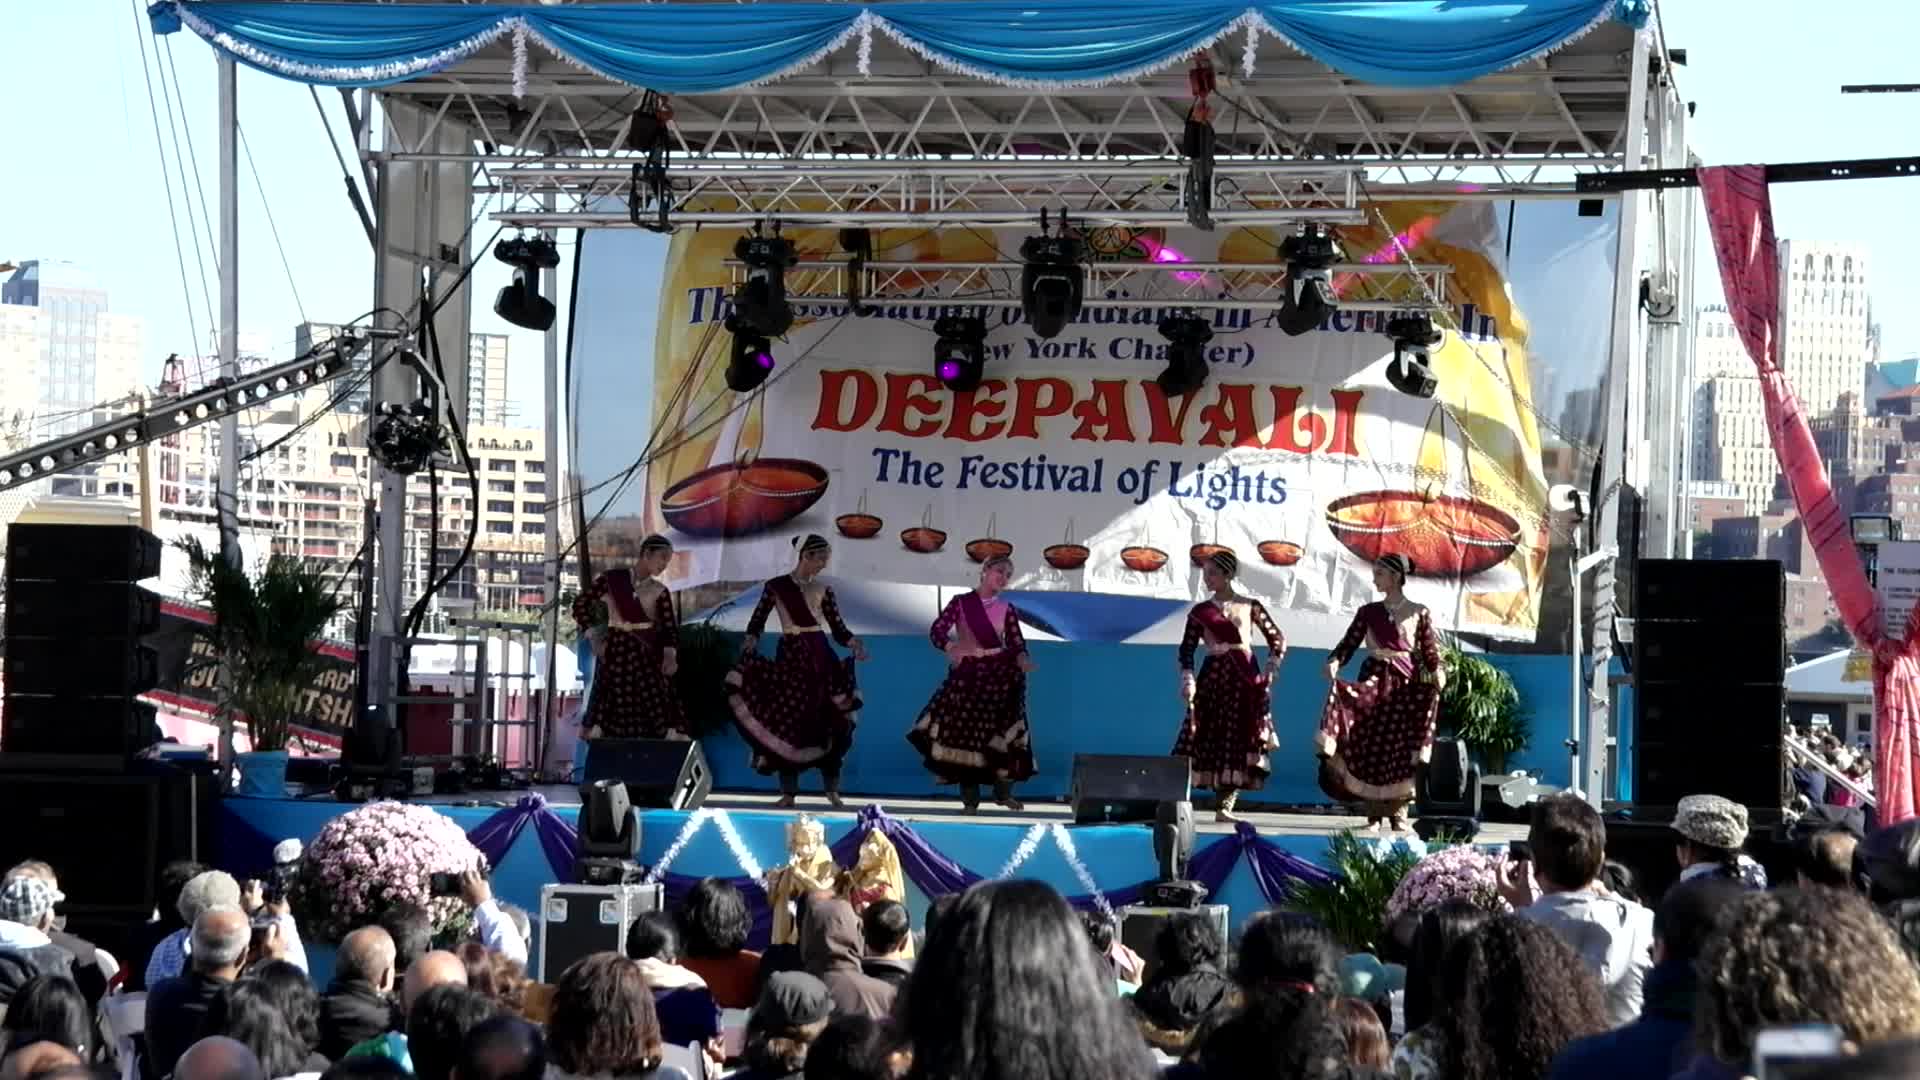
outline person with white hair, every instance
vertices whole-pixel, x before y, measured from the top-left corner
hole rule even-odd
[[[150,985],[146,1006],[149,1076],[162,1078],[174,1071],[175,1064],[199,1035],[212,1002],[230,984],[238,978],[251,937],[247,915],[235,904],[214,904],[197,913],[191,929],[190,971]]]
[[[179,913],[187,928],[193,927],[201,913],[216,906],[240,907],[241,887],[232,875],[216,870],[204,872],[189,880],[182,890],[178,904]],[[191,947],[191,929],[182,929],[171,934],[156,946],[145,968],[145,985],[151,989],[163,980],[180,975],[186,970]]]

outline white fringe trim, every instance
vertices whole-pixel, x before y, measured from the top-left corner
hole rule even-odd
[[[512,38],[512,93],[516,100],[523,98],[527,89],[528,75],[527,25],[524,17],[511,20],[513,25]]]
[[[1551,56],[1588,35],[1600,26],[1623,14],[1624,0],[1602,0],[1592,17],[1572,35],[1513,60],[1484,74],[1504,71]],[[1303,47],[1278,27],[1259,9],[1249,9],[1241,18],[1257,25],[1262,30],[1292,50],[1337,71],[1339,70],[1312,51]],[[1243,66],[1247,74],[1252,73],[1255,47],[1252,28],[1249,26],[1249,36],[1243,57]],[[1626,20],[1620,19],[1637,33],[1639,29]]]
[[[875,24],[900,46],[937,65],[957,73],[999,85],[1035,89],[1051,89],[1110,85],[1132,81],[1184,63],[1193,53],[1208,48],[1232,32],[1243,20],[1258,15],[1252,8],[1246,13],[1224,22],[1213,32],[1181,51],[1156,58],[1112,74],[1093,78],[1037,79],[1010,77],[981,68],[953,57],[913,38],[891,24],[884,14],[869,12]]]
[[[1042,838],[1048,834],[1049,826],[1043,822],[1031,826],[1006,862],[995,876],[994,880],[1005,880],[1011,878],[1035,853]]]
[[[693,812],[683,824],[682,828],[660,859],[648,872],[644,880],[648,884],[658,883],[693,837],[717,811],[702,807]]]
[[[812,53],[789,65],[750,81],[719,87],[689,90],[679,88],[639,87],[669,93],[718,93],[749,89],[769,84],[824,60],[842,49],[860,33],[862,25],[873,16],[864,10],[855,17],[830,41]],[[638,86],[622,77],[588,63],[572,55],[545,37],[536,23],[539,15],[522,18],[527,35],[551,54],[579,70],[625,85]]]
[[[200,16],[186,4],[175,2],[171,8],[187,27],[216,47],[256,66],[300,80],[328,84],[359,84],[394,81],[441,69],[468,58],[497,39],[520,19],[503,17],[498,23],[447,48],[414,60],[355,66],[318,66],[295,61],[262,50],[220,29]]]
[[[660,882],[693,837],[710,821],[715,823],[743,875],[758,882],[764,878],[764,871],[739,834],[726,810],[703,808],[691,813],[666,851],[648,871],[644,880],[649,884]]]
[[[870,11],[864,10],[856,21],[859,37],[857,59],[857,71],[863,78],[871,75],[872,34],[875,20]]]
[[[1079,854],[1069,831],[1064,824],[1054,822],[1051,826],[1051,832],[1056,845],[1086,892],[1092,899],[1097,909],[1105,919],[1111,921],[1114,916],[1113,908],[1101,889],[1097,885]]]
[[[1242,76],[1251,78],[1255,70],[1256,57],[1259,40],[1259,32],[1263,21],[1255,11],[1250,10],[1235,20],[1235,26],[1244,28],[1245,36],[1242,54]]]

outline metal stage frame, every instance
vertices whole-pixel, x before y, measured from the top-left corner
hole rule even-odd
[[[1443,89],[1387,87],[1349,78],[1266,35],[1232,35],[1203,51],[1218,80],[1211,99],[1214,147],[1207,209],[1217,228],[1367,221],[1369,203],[1410,199],[1606,199],[1620,206],[1606,447],[1580,448],[1604,470],[1592,526],[1601,546],[1613,542],[1622,485],[1643,496],[1644,555],[1684,553],[1691,362],[1693,199],[1687,192],[1576,192],[1577,175],[1694,166],[1685,133],[1688,117],[1657,15],[1639,31],[1608,21],[1545,57]],[[1043,91],[955,75],[878,33],[766,86],[672,97],[667,166],[670,221],[694,226],[915,224],[978,229],[1024,224],[1063,207],[1090,225],[1186,226],[1194,216],[1184,194],[1194,165],[1183,152],[1183,126],[1194,99],[1187,72],[1177,67],[1130,81]],[[543,231],[635,226],[640,213],[620,205],[643,179],[644,156],[627,145],[645,91],[586,72],[533,44],[518,61],[506,35],[478,55],[440,72],[379,88],[339,91],[359,161],[348,173],[376,252],[375,305],[390,310],[375,324],[391,330],[420,305],[423,280],[442,305],[433,321],[440,341],[465,342],[470,300],[461,268],[486,255],[484,223]],[[398,559],[380,558],[373,702],[391,699],[396,672],[384,645],[400,635],[406,608]],[[222,239],[237,227],[237,161],[230,153],[234,60],[221,54]],[[1434,307],[1444,305],[1444,275],[1403,267],[1365,267],[1381,301],[1409,302],[1423,284]],[[1583,728],[1585,789],[1597,794],[1604,761],[1607,680],[1595,679]],[[560,341],[547,334],[547,461],[561,460]],[[389,474],[382,485],[379,550],[402,551],[403,482]],[[234,357],[238,259],[230,242],[222,259],[222,365]],[[916,266],[868,263],[864,299],[878,303],[906,293]],[[848,267],[828,264],[795,271],[797,295],[842,297]],[[465,349],[444,357],[450,414],[465,419]],[[375,398],[410,401],[412,373],[392,363],[376,374]],[[1257,299],[1283,283],[1284,266],[1233,266]],[[549,510],[546,598],[557,599],[560,567],[558,508]],[[1587,641],[1607,641],[1610,611],[1598,611]],[[1643,288],[1657,301],[1673,315],[1643,316]],[[991,281],[1003,267],[983,263],[963,271]]]

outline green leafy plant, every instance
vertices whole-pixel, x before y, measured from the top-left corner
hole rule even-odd
[[[1448,675],[1438,705],[1438,727],[1464,742],[1487,775],[1505,772],[1508,759],[1526,748],[1531,739],[1530,723],[1520,694],[1510,675],[1483,658],[1449,647],[1443,660]]]
[[[1359,836],[1349,830],[1335,835],[1329,841],[1327,862],[1334,875],[1331,881],[1321,884],[1291,881],[1285,908],[1314,916],[1330,930],[1343,947],[1352,952],[1376,952],[1384,931],[1384,914],[1395,889],[1422,856],[1399,843],[1383,851],[1380,839]]]
[[[344,604],[318,565],[283,555],[273,555],[253,573],[231,563],[190,537],[176,544],[189,560],[189,594],[212,614],[212,622],[195,630],[212,652],[208,664],[218,665],[218,717],[224,741],[239,717],[246,718],[252,748],[257,751],[282,751],[290,740],[293,723],[305,715],[308,693],[315,679],[330,666],[312,647]]]
[[[737,659],[737,647],[731,635],[707,622],[680,625],[677,650],[678,667],[675,680],[692,733],[696,738],[723,732],[731,722],[732,710],[726,694],[725,678]]]

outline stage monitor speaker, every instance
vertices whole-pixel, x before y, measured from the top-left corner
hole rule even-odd
[[[8,638],[137,638],[155,632],[160,626],[161,600],[158,595],[133,583],[110,581],[69,582],[17,579],[11,581],[6,593],[5,627]]]
[[[160,574],[162,545],[158,537],[133,525],[89,525],[36,523],[12,525],[8,530],[6,575],[13,581],[38,580],[75,582],[90,581],[140,581]]]
[[[1068,797],[1076,823],[1156,821],[1161,803],[1191,802],[1191,766],[1188,758],[1172,756],[1075,754]]]
[[[1143,958],[1145,975],[1149,979],[1158,968],[1157,938],[1161,930],[1173,917],[1191,915],[1203,918],[1213,925],[1224,947],[1232,941],[1229,931],[1229,906],[1224,904],[1202,904],[1196,907],[1176,908],[1130,905],[1115,911],[1119,922],[1119,941]]]
[[[161,737],[155,706],[132,698],[36,697],[9,693],[0,709],[0,745],[7,753],[132,756],[153,745]]]
[[[712,775],[698,741],[600,738],[590,742],[584,772],[584,783],[606,780],[622,780],[634,807],[685,810],[699,809],[712,789]]]
[[[68,899],[62,908],[77,927],[121,920],[145,921],[155,905],[157,870],[168,861],[200,857],[205,824],[213,820],[211,779],[182,770],[133,775],[123,770],[100,774],[33,772],[0,774],[0,845],[0,866],[10,866],[30,858],[50,862]]]
[[[1641,560],[1635,569],[1633,802],[1647,808],[1671,807],[1688,794],[1716,794],[1741,803],[1753,811],[1778,811],[1784,804],[1783,726],[1785,657],[1785,574],[1775,560]]]

